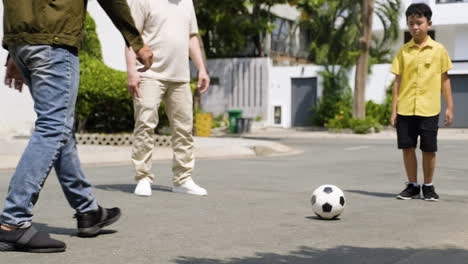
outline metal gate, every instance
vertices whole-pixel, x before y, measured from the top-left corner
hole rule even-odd
[[[312,108],[315,106],[317,98],[317,78],[292,78],[292,92],[291,99],[292,97],[291,108],[291,120],[292,126],[312,126],[312,114],[313,116]]]

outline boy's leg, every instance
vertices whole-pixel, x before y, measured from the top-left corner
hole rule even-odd
[[[133,99],[134,107],[134,112],[135,126],[133,134],[134,139],[132,149],[132,162],[136,172],[135,181],[146,180],[150,182],[154,181],[154,176],[151,171],[152,165],[152,155],[154,147],[154,133],[159,121],[158,110],[162,97],[166,90],[166,87],[159,81],[155,79],[144,77],[142,77],[139,85],[140,93],[140,97]]]
[[[408,183],[406,187],[397,197],[398,199],[402,199],[406,200],[414,198],[419,198],[420,192],[420,188],[417,182],[417,160],[415,150],[417,143],[418,132],[417,127],[417,119],[413,116],[405,116],[397,115],[397,124],[396,124],[398,143],[398,148],[402,150],[405,169],[407,175]]]
[[[430,201],[437,201],[439,198],[438,194],[435,192],[435,188],[433,184],[433,180],[436,163],[436,153],[438,149],[437,143],[438,125],[438,115],[430,117],[421,117],[420,128],[419,126],[420,131],[421,143],[420,148],[423,154],[423,164],[424,180],[424,184],[422,188],[424,199]]]
[[[416,155],[415,148],[407,148],[402,150],[405,169],[407,176],[408,182],[411,183],[417,183],[417,159]]]
[[[432,184],[435,169],[436,161],[436,153],[434,152],[422,152],[423,158],[423,166],[424,180],[424,184]]]
[[[194,150],[194,144],[192,135],[193,125],[193,110],[192,95],[189,83],[171,83],[169,88],[165,97],[166,109],[172,128],[172,147],[174,152],[173,167],[173,183],[174,185],[173,192],[184,193],[196,195],[206,195],[207,191],[193,182],[192,175],[195,163]]]

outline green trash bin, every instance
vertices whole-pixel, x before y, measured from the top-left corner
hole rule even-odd
[[[229,132],[233,133],[237,133],[237,129],[236,120],[240,118],[242,118],[242,110],[228,110],[229,120]]]

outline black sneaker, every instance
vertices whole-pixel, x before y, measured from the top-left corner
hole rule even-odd
[[[7,251],[19,251],[35,253],[50,253],[61,252],[65,251],[66,247],[65,243],[51,238],[49,234],[43,231],[39,231],[32,226],[24,229],[17,229],[12,231],[8,231],[0,229],[0,252]]]
[[[415,199],[419,199],[420,197],[420,188],[419,186],[417,187],[410,183],[409,183],[405,189],[395,198],[405,200]]]
[[[121,212],[119,208],[113,208],[107,209],[99,206],[97,210],[92,212],[86,213],[76,213],[75,218],[77,219],[78,233],[78,237],[94,237],[98,235],[103,227],[110,225],[116,222],[121,216]]]
[[[439,200],[439,196],[435,191],[434,185],[428,186],[423,185],[422,188],[423,196],[424,200],[429,201],[437,201]]]

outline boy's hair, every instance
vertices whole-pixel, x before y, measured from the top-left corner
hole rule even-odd
[[[422,17],[426,17],[428,21],[431,21],[432,14],[432,10],[431,9],[427,4],[423,3],[415,3],[417,4],[412,4],[407,8],[406,13],[406,17],[408,20],[408,17],[417,15]]]

